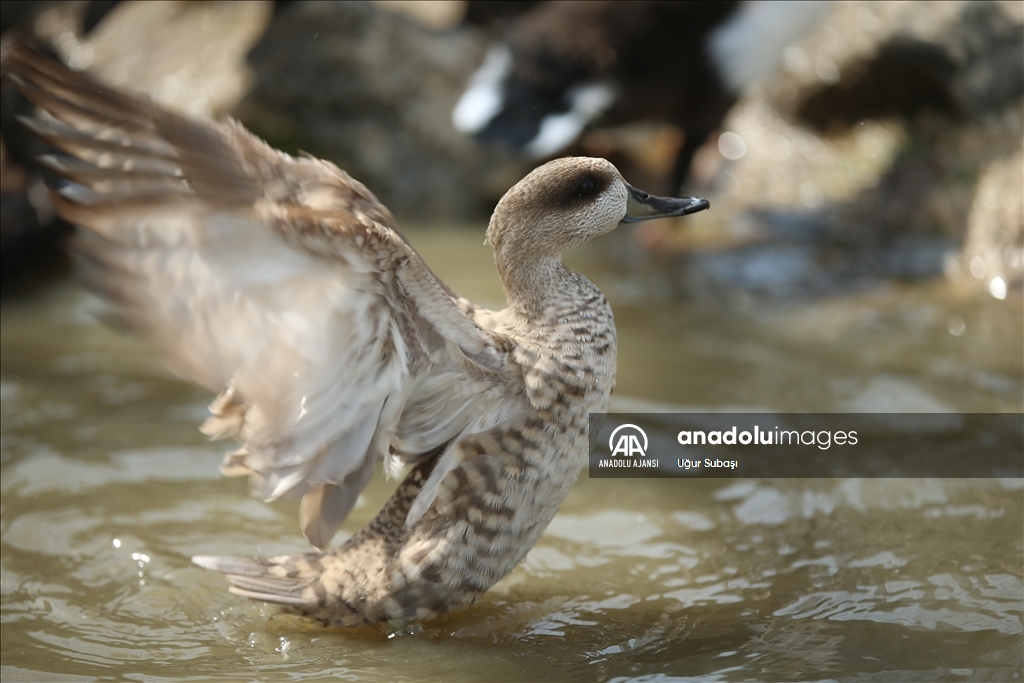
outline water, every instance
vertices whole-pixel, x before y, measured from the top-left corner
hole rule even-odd
[[[221,479],[216,469],[225,445],[209,443],[195,430],[210,397],[172,378],[144,347],[92,323],[83,294],[67,281],[5,305],[0,313],[2,448],[2,671],[4,680],[559,680],[725,680],[1018,681],[1024,668],[1024,491],[1020,480],[580,480],[534,552],[473,608],[428,623],[414,635],[379,628],[335,631],[227,593],[224,579],[189,564],[191,554],[274,554],[306,551],[292,503],[265,505],[248,497],[245,481]],[[939,282],[890,285],[798,303],[689,299],[662,263],[618,263],[594,249],[573,260],[610,295],[621,333],[617,406],[624,410],[655,404],[818,411],[889,410],[1020,411],[1024,382],[1024,316],[1019,295],[1002,302]],[[413,233],[414,242],[456,291],[494,306],[502,294],[479,233],[448,230]],[[377,479],[344,527],[349,534],[373,516],[395,484]]]

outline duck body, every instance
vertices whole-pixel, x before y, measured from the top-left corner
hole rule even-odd
[[[228,574],[234,592],[251,598],[290,605],[330,626],[364,625],[383,620],[425,620],[472,603],[517,565],[546,529],[586,461],[589,413],[605,411],[615,381],[616,341],[613,313],[603,293],[586,278],[563,265],[558,257],[523,259],[531,252],[530,234],[504,220],[525,213],[520,206],[504,212],[500,203],[488,233],[511,305],[499,312],[478,308],[463,300],[461,304],[480,326],[501,337],[510,352],[499,378],[483,378],[468,425],[449,442],[424,453],[374,521],[330,552],[256,560],[212,557],[193,558],[199,565]],[[564,159],[539,170],[541,179],[527,177],[520,185],[539,183],[565,169],[571,182],[580,169],[590,167],[608,180],[617,175],[609,163],[596,159]],[[515,206],[531,193],[514,190],[501,201]],[[425,446],[404,445],[408,450],[423,451]]]
[[[110,319],[146,338],[176,373],[218,394],[201,429],[212,438],[233,437],[241,448],[226,455],[221,470],[228,476],[248,476],[252,495],[264,500],[300,499],[300,527],[317,552],[272,558],[194,557],[195,564],[224,573],[236,594],[284,605],[334,626],[364,625],[384,620],[427,619],[473,602],[526,556],[554,515],[586,460],[588,414],[605,410],[615,377],[616,334],[610,306],[596,286],[561,263],[561,253],[627,222],[691,213],[708,207],[705,199],[658,199],[629,186],[607,160],[582,158],[559,159],[534,170],[500,200],[487,231],[509,306],[497,312],[478,307],[445,287],[398,231],[392,216],[365,187],[328,162],[278,153],[234,123],[189,118],[120,92],[40,57],[20,45],[3,44],[4,70],[26,96],[51,116],[23,123],[63,153],[41,161],[66,180],[55,200],[60,215],[83,228],[75,247],[87,263],[87,278],[107,300]],[[381,461],[412,468],[380,513],[362,530],[333,549],[328,544]]]
[[[589,412],[605,412],[615,376],[615,334],[611,310],[601,292],[583,277],[566,269],[565,286],[575,293],[571,302],[555,303],[541,312],[550,322],[540,327],[515,315],[490,314],[498,331],[514,341],[509,380],[497,401],[480,401],[496,408],[477,417],[480,424],[495,423],[492,427],[459,436],[451,445],[414,467],[379,514],[363,529],[330,552],[256,560],[225,558],[195,558],[198,564],[227,573],[236,593],[273,602],[284,602],[332,627],[369,624],[382,620],[424,620],[472,603],[518,564],[547,527],[585,463]],[[515,398],[506,394],[509,385],[520,389]],[[434,500],[423,512],[424,500]]]
[[[616,339],[612,310],[602,292],[585,277],[556,262],[552,272],[542,274],[544,296],[496,312],[462,303],[479,325],[504,338],[510,354],[499,379],[492,377],[479,382],[480,393],[466,427],[450,441],[424,454],[376,517],[363,529],[330,552],[262,559],[196,557],[196,564],[228,574],[234,592],[251,598],[286,604],[331,626],[365,625],[384,620],[425,620],[472,603],[518,564],[543,533],[586,462],[589,412],[604,412],[615,381]]]

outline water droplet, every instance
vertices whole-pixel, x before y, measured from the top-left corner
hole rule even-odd
[[[840,77],[840,72],[838,66],[831,60],[823,57],[819,57],[815,60],[814,67],[816,75],[823,81],[827,83],[834,83],[838,81]]]
[[[737,160],[743,158],[747,151],[747,147],[743,138],[734,132],[724,132],[719,137],[718,144],[719,150],[723,157],[730,160]]]
[[[799,74],[804,73],[810,69],[810,59],[806,51],[798,47],[790,46],[785,49],[784,54],[784,60],[786,68],[793,73]]]
[[[981,256],[975,256],[970,263],[970,271],[976,278],[981,279],[985,278],[986,268],[985,262]]]
[[[174,102],[179,95],[182,87],[181,82],[176,75],[172,74],[161,79],[150,92],[151,98],[159,102],[166,103]]]
[[[1001,300],[1005,300],[1007,295],[1007,285],[1005,281],[1002,277],[998,276],[989,281],[989,293],[995,298]]]
[[[92,64],[94,57],[94,49],[90,44],[84,43],[75,47],[68,58],[68,65],[72,70],[79,71],[87,69]]]

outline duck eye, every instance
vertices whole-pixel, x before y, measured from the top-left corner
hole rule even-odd
[[[596,183],[591,179],[586,179],[579,187],[579,191],[581,195],[586,196],[592,195],[596,190]]]

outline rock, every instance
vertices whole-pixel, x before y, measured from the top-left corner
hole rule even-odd
[[[36,38],[53,47],[59,56],[73,68],[86,69],[106,81],[180,110],[199,115],[220,116],[234,110],[249,88],[251,76],[246,60],[249,50],[266,29],[271,17],[271,3],[258,1],[201,3],[176,1],[155,3],[141,2],[121,2],[109,11],[87,37],[80,35],[81,14],[89,7],[88,3],[62,3],[40,15],[33,26]]]
[[[967,236],[962,250],[952,259],[947,272],[951,277],[979,282],[997,299],[1006,298],[1012,289],[1016,289],[1018,296],[1024,275],[1024,146],[1018,146],[1016,153],[993,161],[981,174],[969,213]]]
[[[528,165],[500,151],[482,149],[455,131],[450,122],[450,111],[484,49],[484,40],[475,28],[435,31],[406,16],[366,2],[324,3],[297,3],[280,14],[249,57],[256,76],[255,88],[238,113],[244,124],[285,150],[301,149],[333,161],[369,186],[394,212],[422,219],[476,216],[489,210],[500,195],[526,171]]]
[[[839,4],[805,40],[786,49],[786,69],[740,102],[727,119],[717,149],[707,145],[695,161],[695,175],[702,186],[687,189],[709,195],[714,211],[690,221],[686,232],[737,236],[730,251],[716,236],[713,251],[703,250],[701,242],[647,234],[646,241],[664,246],[680,245],[689,254],[691,275],[683,280],[698,287],[718,286],[785,297],[861,286],[884,279],[916,279],[960,273],[990,289],[997,276],[996,293],[1020,278],[1022,220],[1021,141],[1024,134],[1024,6],[1014,2],[853,2]],[[985,263],[983,280],[970,274],[970,263]],[[873,88],[889,94],[880,98],[867,96]],[[675,232],[662,224],[648,230]]]
[[[0,280],[5,298],[25,290],[24,285],[33,285],[64,269],[59,267],[64,261],[62,245],[73,229],[71,225],[57,217],[45,187],[37,175],[23,168],[10,163],[4,146],[0,144]]]
[[[5,29],[20,31],[76,69],[86,69],[106,81],[185,112],[218,117],[235,109],[251,82],[246,55],[271,18],[270,2],[207,3],[181,2],[146,3],[97,1],[52,3],[39,7],[35,3],[3,21]],[[12,116],[31,114],[31,109],[11,88],[3,87],[3,192],[0,198],[0,252],[5,293],[13,280],[32,279],[36,273],[51,273],[50,263],[62,260],[61,245],[74,228],[55,216],[34,158],[48,151],[36,137],[27,134]]]

